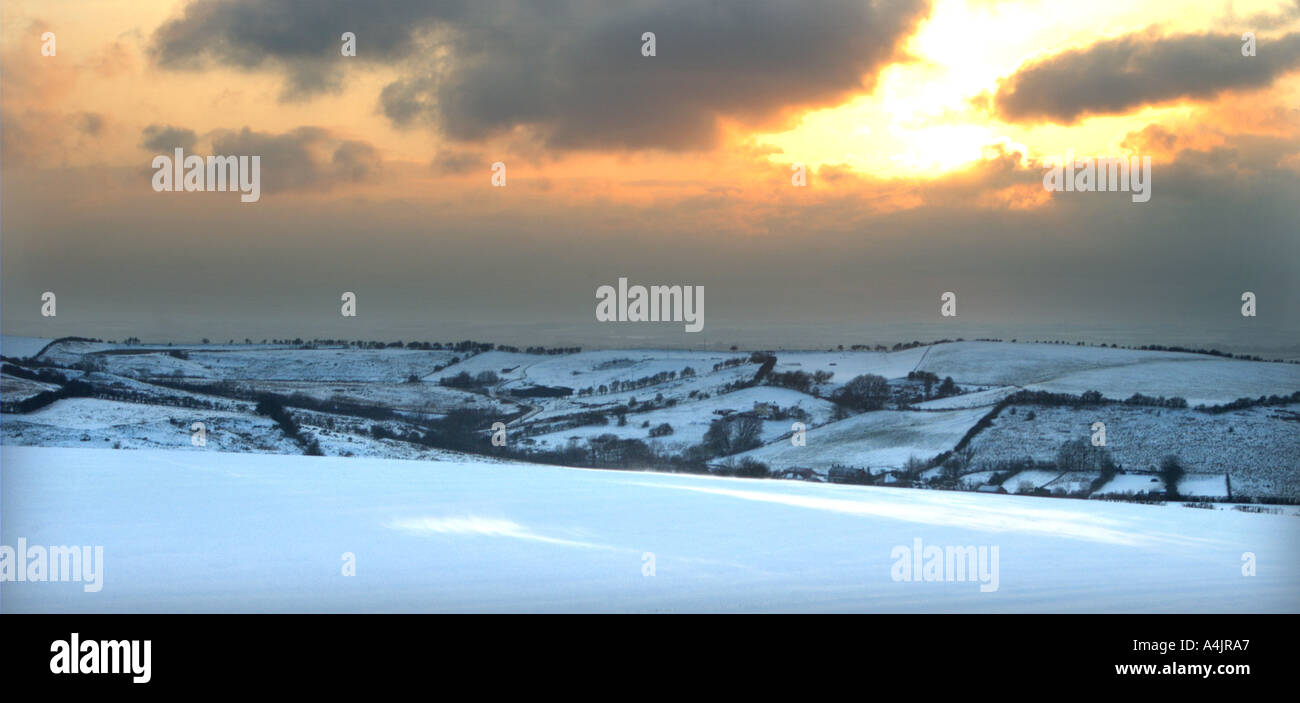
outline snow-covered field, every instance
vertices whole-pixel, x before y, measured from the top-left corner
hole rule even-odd
[[[988,342],[960,342],[930,347],[916,368],[943,376],[951,376],[959,383],[972,383],[990,385],[1024,385],[1043,382],[1071,373],[1093,369],[1122,366],[1159,360],[1202,359],[1208,357],[1170,352],[1157,352],[1085,346]]]
[[[495,399],[471,392],[429,383],[343,382],[261,381],[256,383],[238,383],[239,387],[285,395],[299,394],[322,401],[331,399],[349,403],[364,404],[420,412],[445,412],[449,409],[471,407],[485,409],[499,409],[503,414],[515,409],[516,404],[504,399]]]
[[[720,410],[749,411],[756,402],[772,403],[783,408],[798,407],[808,413],[811,427],[829,422],[833,405],[828,401],[783,388],[749,388],[727,394],[641,413],[627,414],[627,425],[619,427],[615,424],[578,427],[530,437],[539,444],[546,446],[562,446],[572,437],[586,439],[608,433],[624,438],[648,439],[650,429],[665,423],[673,427],[673,433],[661,439],[652,440],[666,446],[683,448],[701,442],[712,420],[718,419]],[[763,425],[762,438],[766,443],[791,433],[791,421],[765,421]]]
[[[4,435],[7,442],[53,447],[91,447],[137,449],[157,448],[200,449],[193,444],[191,427],[195,423],[203,423],[205,450],[286,453],[300,453],[298,447],[283,437],[271,420],[261,416],[217,410],[183,410],[175,407],[136,404],[90,398],[70,398],[25,415],[4,418]]]
[[[1008,385],[1076,394],[1091,390],[1099,391],[1105,396],[1122,400],[1136,393],[1151,396],[1184,397],[1190,405],[1226,403],[1241,397],[1291,393],[1300,389],[1300,365],[1226,359],[1190,353],[1146,351],[1086,346],[983,342],[962,342],[932,346],[916,368],[952,378],[960,384]]]
[[[795,446],[788,440],[771,444],[738,455],[739,460],[749,456],[763,462],[783,466],[791,465],[808,467],[823,471],[834,464],[866,468],[876,471],[884,468],[895,469],[903,467],[910,458],[926,460],[953,447],[966,431],[988,412],[987,407],[937,412],[905,411],[879,411],[857,415],[806,431],[806,446]]]
[[[1278,407],[1259,407],[1212,415],[1191,410],[1113,405],[1080,408],[1031,406],[1014,406],[1003,411],[972,443],[978,465],[1027,457],[1038,460],[1053,460],[1060,444],[1065,440],[1090,439],[1092,423],[1103,422],[1106,428],[1106,448],[1123,468],[1136,471],[1155,470],[1166,455],[1176,455],[1191,471],[1231,474],[1234,495],[1300,495],[1300,423],[1286,419],[1288,413],[1300,412],[1300,404]]]
[[[178,370],[185,377],[208,377],[241,380],[319,381],[348,380],[375,382],[402,382],[412,375],[423,376],[431,373],[434,367],[450,363],[455,354],[445,351],[395,349],[373,350],[337,348],[318,349],[262,349],[252,353],[245,351],[186,351],[187,359],[176,359],[164,351],[145,353],[119,353],[102,355],[107,370],[125,375],[133,374],[168,375]]]
[[[1009,478],[1000,485],[1009,493],[1029,492],[1037,488],[1045,486],[1059,478],[1063,472],[1055,471],[1026,470],[1020,472]]]
[[[7,612],[626,611],[645,612],[784,611],[960,612],[1300,612],[1299,507],[1275,514],[996,495],[559,468],[554,466],[301,457],[186,451],[115,451],[4,446],[0,451],[0,529],[5,544],[103,546],[103,589],[89,594],[77,583],[0,583],[0,610]],[[997,589],[982,593],[979,581],[895,581],[893,549],[916,545],[998,547]],[[1249,551],[1256,560],[1257,576],[1242,576],[1242,558]],[[343,576],[344,553],[355,556],[355,576]]]
[[[991,407],[1010,395],[1020,390],[1014,387],[1000,387],[981,391],[977,391],[954,396],[924,401],[915,405],[916,409],[931,410],[969,408],[978,407]]]
[[[1098,492],[1102,494],[1141,494],[1162,491],[1165,487],[1158,477],[1151,474],[1121,474],[1116,476],[1101,487]]]
[[[902,378],[915,369],[918,363],[926,354],[927,348],[920,347],[896,352],[850,351],[826,352],[784,352],[778,354],[778,362],[773,370],[777,373],[799,371],[812,374],[819,370],[834,374],[830,382],[831,387],[842,385],[856,376],[864,374],[874,374],[889,379]]]
[[[55,390],[60,387],[56,384],[48,383],[4,375],[0,379],[0,395],[6,400],[21,400],[46,391]]]
[[[749,354],[668,350],[602,350],[562,356],[533,356],[528,360],[524,376],[530,383],[540,385],[578,387],[595,386],[617,380],[632,380],[674,371],[678,372],[690,366],[698,374],[709,373],[714,364],[735,358],[745,359]]]
[[[1223,404],[1244,397],[1278,394],[1280,389],[1300,390],[1300,366],[1294,364],[1266,363],[1196,357],[1188,360],[1168,361],[1152,361],[1123,366],[1069,373],[1047,381],[1031,384],[1029,388],[1077,394],[1094,389],[1108,397],[1123,399],[1137,392],[1148,396],[1183,397],[1191,406]]]

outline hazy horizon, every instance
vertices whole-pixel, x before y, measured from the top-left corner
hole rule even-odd
[[[168,328],[158,328],[158,332],[142,332],[131,326],[102,325],[99,333],[24,334],[5,328],[4,336],[47,338],[78,336],[119,342],[130,337],[140,338],[143,344],[198,344],[206,337],[212,344],[279,339],[326,339],[444,343],[465,340],[515,346],[578,347],[585,349],[669,349],[722,351],[734,346],[743,351],[766,350],[782,351],[848,349],[855,345],[886,346],[917,341],[926,344],[941,340],[997,339],[1004,342],[1115,345],[1126,347],[1154,345],[1213,350],[1272,359],[1300,360],[1300,336],[1294,331],[1245,329],[1189,332],[1176,326],[1158,327],[1108,327],[1093,325],[964,325],[932,323],[837,325],[770,325],[765,328],[707,328],[699,334],[684,335],[667,322],[659,333],[635,322],[565,326],[546,323],[488,326],[471,323],[441,322],[429,326],[409,325],[373,330],[373,334],[355,335],[345,330],[333,333],[313,333],[291,326],[276,332],[272,324],[256,334],[222,334],[201,330],[185,333],[168,332]]]

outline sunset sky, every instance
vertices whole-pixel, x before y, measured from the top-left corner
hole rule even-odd
[[[534,333],[545,343],[798,346],[902,341],[909,324],[946,336],[1029,335],[1058,326],[1112,341],[1126,328],[1271,350],[1296,343],[1300,313],[1300,1],[984,0],[668,0],[516,2],[399,0],[6,0],[1,9],[0,310],[4,334],[191,340],[287,336],[528,342]],[[594,290],[622,276],[639,283],[705,286],[705,339],[675,325],[593,324]],[[150,161],[179,145],[192,154],[261,154],[262,199],[242,204],[235,193],[154,193]],[[1044,191],[1042,159],[1065,154],[1152,157],[1152,200],[1135,204],[1126,193],[1053,193]],[[358,318],[338,315],[342,291],[358,293]],[[939,296],[957,292],[958,317],[941,319]],[[1258,295],[1258,318],[1240,317],[1242,291]],[[57,318],[40,316],[41,292],[58,294]],[[506,163],[508,186],[492,188],[491,163]],[[356,57],[341,56],[342,32],[356,33]],[[792,163],[807,165],[807,187],[791,185]],[[642,33],[655,32],[656,55],[642,56]],[[56,35],[56,56],[41,55],[45,31]],[[1255,56],[1241,54],[1246,31],[1256,35]]]

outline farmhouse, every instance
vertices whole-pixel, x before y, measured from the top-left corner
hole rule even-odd
[[[866,469],[850,467],[839,465],[832,465],[828,471],[828,480],[833,483],[867,483],[870,479],[870,474]]]

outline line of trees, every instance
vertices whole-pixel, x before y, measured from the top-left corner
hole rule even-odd
[[[60,399],[78,397],[92,397],[96,390],[89,384],[83,381],[74,379],[56,390],[44,391],[15,403],[5,403],[4,412],[23,413],[29,413],[49,405]]]
[[[317,439],[304,436],[299,425],[276,396],[268,394],[259,399],[255,409],[256,414],[267,416],[276,422],[284,434],[300,446],[308,456],[324,456]]]

